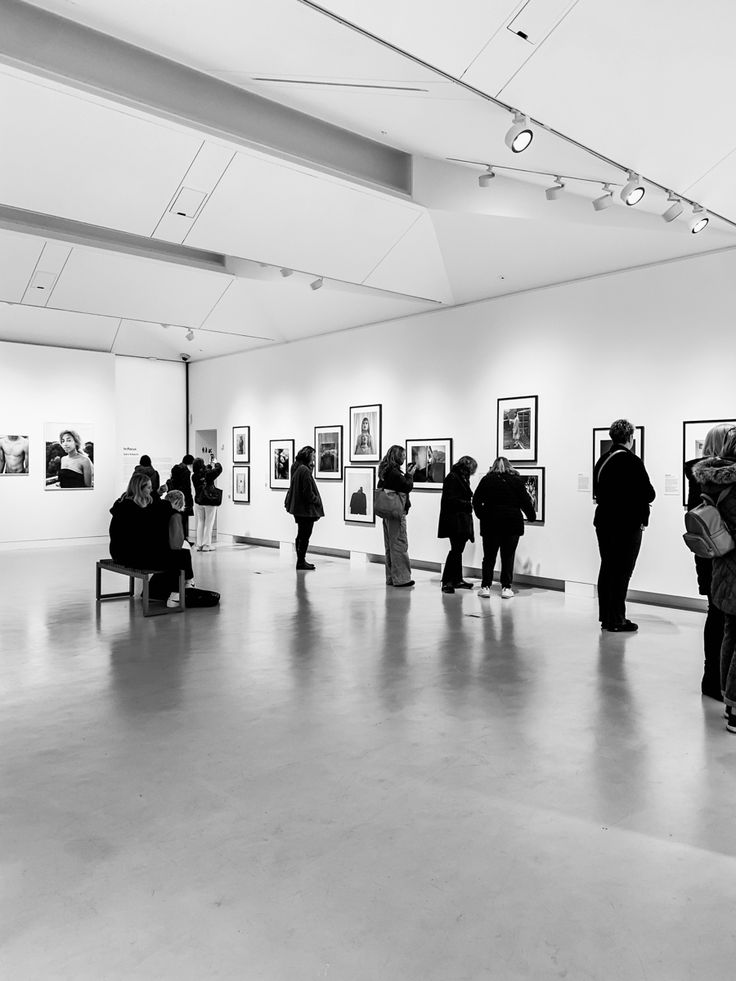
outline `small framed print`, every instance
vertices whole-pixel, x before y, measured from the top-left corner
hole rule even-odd
[[[274,439],[269,441],[269,485],[271,489],[288,489],[290,482],[290,472],[294,459],[294,439]]]
[[[406,441],[406,465],[414,464],[416,468],[413,473],[415,490],[442,490],[442,484],[452,465],[452,438],[420,438]]]
[[[609,427],[593,428],[593,469],[602,455],[610,450],[613,444],[609,434]],[[644,427],[635,427],[633,440],[632,451],[643,460],[644,458],[644,437],[645,431]]]
[[[29,435],[0,435],[0,475],[29,475]],[[56,432],[52,431],[52,444],[61,446],[56,441]],[[48,468],[49,459],[48,448],[49,443],[47,437],[47,479],[49,475]],[[55,473],[58,477],[58,469],[54,466]],[[57,454],[60,462],[63,454]],[[0,431],[7,432],[7,428]]]
[[[376,468],[371,466],[344,466],[344,522],[375,525],[374,498],[376,479]]]
[[[721,424],[736,426],[736,421],[724,419],[711,420],[683,421],[683,456],[682,460],[683,468],[686,462],[703,457],[703,450],[705,439],[709,430],[715,426]],[[687,506],[688,484],[684,479],[683,484],[683,504]]]
[[[497,456],[504,456],[511,462],[534,462],[537,458],[538,400],[538,395],[509,398],[498,398],[497,403]]]
[[[359,462],[379,462],[381,458],[381,444],[382,408],[381,404],[350,406],[350,426],[349,430],[350,446],[350,459]]]
[[[234,503],[241,503],[246,504],[250,503],[250,467],[246,466],[234,465],[232,475],[232,499]]]
[[[532,522],[524,516],[525,523],[543,523],[545,519],[545,467],[521,467],[515,468],[523,480],[525,488],[533,503],[536,516]]]
[[[343,452],[343,425],[334,426],[323,426],[314,428],[315,468],[314,474],[315,479],[326,480],[342,480]]]
[[[233,438],[232,457],[233,463],[250,463],[250,426],[233,427]]]

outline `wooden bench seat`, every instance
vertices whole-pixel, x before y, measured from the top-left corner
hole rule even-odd
[[[140,569],[132,568],[115,563],[112,559],[103,559],[96,562],[96,599],[98,603],[106,600],[123,598],[132,599],[134,595],[134,583],[136,579],[141,580],[142,584],[142,597],[143,613],[145,617],[162,615],[172,613],[179,613],[185,611],[185,570],[179,570],[179,606],[168,607],[163,600],[163,607],[150,607],[149,580],[152,575],[165,570],[149,569]],[[102,593],[102,570],[123,575],[129,578],[129,589],[123,592]]]

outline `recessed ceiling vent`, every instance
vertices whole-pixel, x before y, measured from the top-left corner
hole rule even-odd
[[[206,193],[184,187],[182,187],[170,209],[172,213],[182,217],[193,219],[202,205],[206,197]]]

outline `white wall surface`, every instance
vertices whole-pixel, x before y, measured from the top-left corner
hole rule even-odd
[[[283,508],[284,492],[268,489],[268,439],[294,437],[297,446],[314,442],[314,425],[343,424],[346,454],[349,406],[379,402],[383,405],[383,448],[416,437],[453,437],[455,458],[468,453],[479,461],[477,480],[496,455],[496,398],[532,394],[539,395],[539,465],[547,467],[546,523],[528,527],[517,554],[517,570],[538,576],[594,584],[598,565],[590,492],[578,492],[578,476],[592,471],[592,430],[622,416],[645,428],[645,463],[658,494],[631,588],[678,596],[697,596],[692,560],[681,540],[683,521],[681,493],[665,496],[665,474],[682,475],[682,421],[736,416],[736,333],[733,327],[733,283],[736,279],[736,254],[727,252],[522,294],[193,365],[189,371],[193,429],[218,429],[225,495],[218,520],[221,533],[280,540],[292,540],[295,526]],[[376,553],[383,551],[381,528],[346,524],[343,520],[343,483],[319,482],[327,516],[314,527],[313,544]],[[410,554],[417,559],[442,561],[448,544],[435,538],[440,495],[415,491],[409,521]],[[234,505],[231,500],[231,426],[251,425],[251,505]],[[481,565],[480,543],[465,550],[466,565]],[[700,338],[709,354],[698,363],[692,346]]]
[[[180,459],[185,450],[185,404],[184,365],[120,357],[109,354],[0,342],[1,387],[0,392],[0,430],[4,433],[30,436],[30,473],[26,476],[0,475],[0,500],[5,519],[0,527],[0,544],[107,536],[110,503],[121,493],[123,483],[122,448],[124,439],[154,457]],[[77,491],[45,491],[45,444],[44,427],[47,422],[60,422],[69,426],[83,422],[93,426],[95,449],[95,488]]]

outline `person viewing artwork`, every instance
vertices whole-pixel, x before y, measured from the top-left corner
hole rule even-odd
[[[479,520],[483,545],[482,582],[478,596],[488,598],[493,584],[493,573],[499,551],[501,555],[500,585],[502,599],[514,598],[512,587],[515,555],[519,540],[525,531],[522,513],[531,521],[536,519],[535,507],[525,487],[525,481],[505,456],[499,456],[494,461],[489,471],[480,481],[473,496],[473,508]]]
[[[212,542],[212,535],[216,514],[216,509],[222,502],[222,491],[215,486],[215,482],[222,472],[222,466],[216,459],[212,458],[212,463],[206,465],[203,459],[199,457],[194,459],[193,464],[194,509],[196,518],[196,546],[198,551],[208,552],[214,550]]]
[[[177,490],[184,495],[184,507],[180,514],[185,538],[189,539],[189,518],[193,516],[192,471],[194,457],[187,453],[182,458],[181,463],[174,465],[167,483],[170,491]]]
[[[469,456],[463,456],[453,465],[443,482],[437,537],[450,539],[450,547],[442,574],[442,593],[453,593],[458,589],[473,589],[473,584],[463,579],[462,556],[466,543],[475,541],[473,524],[472,495],[470,479],[477,469],[477,461]]]
[[[0,437],[0,474],[4,475],[19,474],[28,474],[29,468],[29,437],[20,435],[6,435]]]
[[[415,583],[411,576],[411,569],[408,551],[407,515],[411,506],[410,495],[413,485],[414,464],[409,464],[406,474],[402,470],[406,457],[404,448],[394,444],[389,449],[380,462],[378,469],[378,487],[396,492],[403,496],[403,512],[396,517],[382,518],[385,550],[385,567],[386,585],[397,587],[413,587]]]
[[[145,454],[140,457],[139,464],[134,468],[134,472],[142,472],[147,474],[151,480],[153,493],[160,495],[165,494],[168,488],[164,484],[162,488],[159,472],[153,468],[150,455]]]
[[[46,481],[47,489],[86,489],[94,487],[94,466],[88,453],[82,448],[83,444],[78,431],[70,428],[61,430],[58,435],[58,441],[49,438],[49,426],[47,426],[47,468]]]
[[[314,564],[307,562],[306,555],[315,522],[325,515],[320,493],[313,474],[316,457],[315,448],[308,445],[301,448],[297,454],[291,469],[290,484],[284,502],[285,509],[294,517],[297,527],[297,534],[295,542],[297,560],[296,570],[310,571],[315,569]]]

